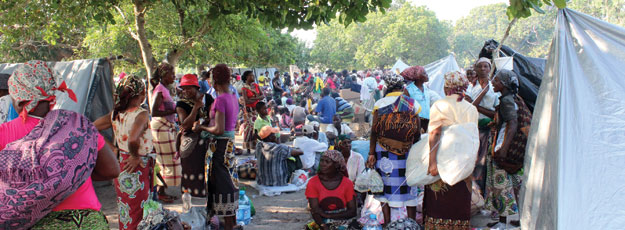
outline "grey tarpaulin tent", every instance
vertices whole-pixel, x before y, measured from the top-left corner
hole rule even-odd
[[[625,176],[625,97],[625,29],[569,9],[562,9],[558,14],[555,33],[535,108],[526,152],[524,184],[521,195],[521,220],[523,229],[623,229],[625,225]]]
[[[110,112],[113,107],[113,80],[111,76],[111,65],[109,61],[105,59],[89,59],[87,60],[80,60],[64,62],[48,62],[49,66],[56,70],[66,83],[68,87],[76,93],[78,103],[73,102],[65,93],[57,93],[57,105],[54,107],[82,113],[92,121]],[[4,73],[11,74],[20,64],[6,64],[0,64],[0,73]],[[104,133],[108,138],[112,137],[112,133]]]

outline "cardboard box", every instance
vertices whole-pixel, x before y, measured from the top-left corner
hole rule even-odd
[[[360,93],[358,92],[354,92],[350,89],[341,89],[339,94],[341,98],[342,98],[348,101],[358,100],[359,102],[360,98]]]
[[[363,122],[358,122],[360,123],[352,122],[354,123],[350,123],[350,127],[356,136],[357,137],[369,137],[370,127],[369,123]]]
[[[365,115],[367,112],[363,106],[358,103],[351,103],[352,107],[354,110],[354,117],[352,121],[352,122],[357,123],[365,122]]]

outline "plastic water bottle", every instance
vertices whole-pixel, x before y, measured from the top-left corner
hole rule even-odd
[[[251,209],[250,202],[249,198],[245,195],[245,190],[240,190],[239,193],[239,206],[237,211],[236,220],[239,225],[244,226],[242,225],[247,225],[250,223],[251,219]]]
[[[379,222],[377,221],[377,217],[375,214],[371,214],[369,215],[369,219],[366,223],[363,228],[363,230],[381,230],[383,229]]]
[[[183,213],[188,213],[191,209],[192,205],[191,196],[188,191],[189,190],[185,190],[182,196],[183,208]]]

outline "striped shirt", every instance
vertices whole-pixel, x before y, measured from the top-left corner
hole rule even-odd
[[[288,183],[288,175],[287,161],[290,156],[292,148],[284,145],[268,142],[259,142],[256,147],[256,155],[258,168],[257,177],[257,184],[267,186],[286,186]]]

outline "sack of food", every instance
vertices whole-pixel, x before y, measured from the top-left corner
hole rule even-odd
[[[434,176],[428,175],[429,159],[430,151],[428,134],[424,134],[419,142],[415,143],[411,148],[408,155],[406,163],[406,179],[407,185],[412,186],[422,186],[431,184],[439,180],[441,178],[438,176]]]
[[[440,177],[442,181],[451,186],[465,179],[471,175],[474,169],[477,157],[477,152],[480,144],[478,126],[474,123],[466,123],[462,124],[453,125],[443,128],[442,134],[437,155],[437,165]]]

